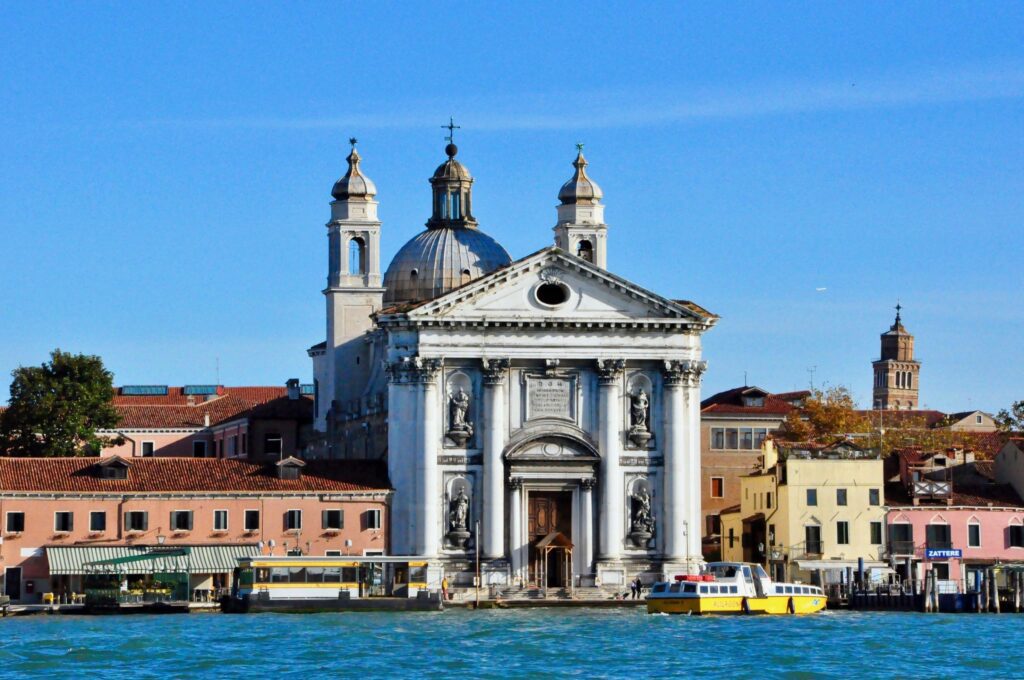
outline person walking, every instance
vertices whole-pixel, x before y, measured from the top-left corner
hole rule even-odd
[[[449,584],[447,578],[443,577],[441,582],[442,596],[443,601],[449,601],[449,592],[448,594]]]
[[[634,584],[635,588],[635,599],[640,599],[642,596],[643,585],[641,580],[639,576],[635,580]]]
[[[630,595],[631,599],[636,599],[636,581],[634,580],[630,582]]]

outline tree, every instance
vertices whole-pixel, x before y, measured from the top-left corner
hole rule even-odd
[[[828,443],[841,435],[858,433],[867,433],[871,431],[871,423],[863,413],[857,411],[853,398],[848,389],[842,386],[835,386],[822,390],[815,390],[803,401],[803,406],[790,412],[780,429],[780,438],[785,441]]]
[[[1009,410],[1005,409],[1001,410],[994,418],[1000,430],[1004,432],[1024,432],[1024,399],[1013,403]]]
[[[96,356],[66,353],[57,349],[52,352],[50,361],[38,367],[19,367],[12,372],[10,405],[0,416],[0,447],[5,455],[36,457],[56,456],[97,455],[104,445],[119,443],[120,439],[96,435],[97,429],[114,429],[119,423],[119,414],[112,405],[113,375],[105,369],[101,359]]]

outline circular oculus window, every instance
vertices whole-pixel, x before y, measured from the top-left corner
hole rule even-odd
[[[549,307],[556,307],[566,303],[570,297],[570,290],[564,283],[546,282],[540,285],[536,288],[534,293],[537,301],[542,304]]]

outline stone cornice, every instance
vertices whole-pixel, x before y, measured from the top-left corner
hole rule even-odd
[[[698,335],[710,328],[711,324],[703,324],[684,319],[592,319],[560,318],[556,317],[527,319],[519,318],[509,318],[505,319],[489,317],[455,319],[449,318],[411,318],[405,313],[394,313],[377,316],[378,327],[395,329],[410,328],[462,328],[553,329],[590,330],[631,330],[643,332],[682,333],[690,335]]]

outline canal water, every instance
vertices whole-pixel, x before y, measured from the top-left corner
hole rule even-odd
[[[807,617],[688,617],[650,616],[641,610],[538,609],[425,613],[388,613],[119,616],[115,617],[34,616],[0,619],[0,677],[145,678],[197,677],[378,678],[392,677],[521,678],[534,676],[619,677],[665,677],[689,675],[725,677],[847,677],[868,678],[1015,677],[1024,666],[1024,619],[1014,615],[997,615],[828,612]]]

